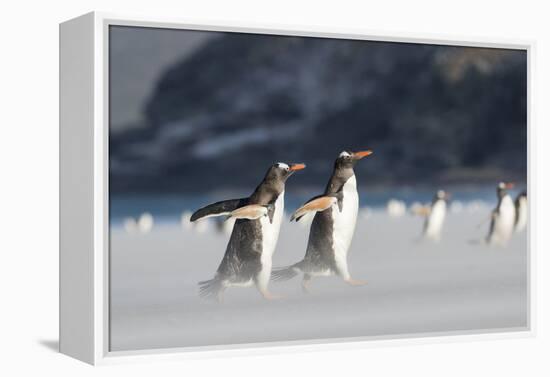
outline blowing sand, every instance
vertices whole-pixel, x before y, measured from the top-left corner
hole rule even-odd
[[[271,283],[271,292],[286,296],[280,301],[264,301],[255,288],[231,288],[226,291],[225,302],[221,304],[202,300],[198,297],[198,281],[212,278],[225,250],[228,236],[213,230],[198,233],[174,223],[157,225],[148,234],[126,233],[123,227],[113,227],[111,233],[111,351],[126,350],[318,339],[445,332],[462,330],[479,331],[508,328],[517,329],[527,327],[527,241],[525,233],[515,235],[506,248],[492,248],[468,241],[484,237],[488,224],[476,229],[488,212],[448,214],[442,239],[438,244],[416,242],[422,227],[422,219],[410,216],[394,218],[376,210],[368,219],[360,218],[349,255],[350,270],[354,278],[368,280],[367,286],[349,287],[336,277],[313,279],[309,295],[302,293],[299,278],[282,283]],[[284,221],[274,259],[274,266],[284,266],[300,260],[304,255],[309,229]]]

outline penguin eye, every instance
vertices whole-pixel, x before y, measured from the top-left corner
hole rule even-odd
[[[280,162],[276,164],[277,167],[285,171],[289,171],[290,168],[289,165],[285,164],[285,163]]]

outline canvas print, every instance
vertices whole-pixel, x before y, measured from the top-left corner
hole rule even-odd
[[[108,57],[109,75],[109,350],[124,351],[167,348],[326,341],[522,330],[529,326],[528,268],[527,121],[527,54],[526,50],[326,38],[110,25]]]

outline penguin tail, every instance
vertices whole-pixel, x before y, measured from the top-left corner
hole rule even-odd
[[[301,272],[301,269],[299,268],[299,264],[295,264],[287,267],[278,268],[271,271],[271,280],[274,281],[280,282],[289,280],[293,278],[298,275],[299,272]]]
[[[205,299],[221,301],[221,295],[223,292],[224,288],[221,280],[215,278],[213,279],[199,282],[199,294],[201,298]]]

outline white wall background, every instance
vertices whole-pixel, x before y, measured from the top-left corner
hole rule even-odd
[[[2,17],[0,38],[2,47],[0,92],[2,96],[0,134],[1,178],[0,187],[0,288],[2,303],[0,326],[0,375],[36,375],[41,373],[74,376],[96,375],[214,375],[218,374],[275,376],[288,375],[378,375],[467,376],[485,375],[514,376],[520,375],[541,376],[549,374],[548,352],[550,344],[548,239],[542,234],[548,232],[549,186],[547,163],[550,119],[548,109],[550,98],[550,45],[549,6],[541,1],[516,2],[467,0],[448,2],[437,0],[355,2],[343,0],[329,2],[288,0],[250,1],[121,0],[43,1],[19,1],[0,4]],[[537,288],[538,334],[536,338],[440,344],[433,342],[421,345],[231,358],[109,367],[94,369],[52,351],[58,333],[58,253],[58,23],[91,10],[98,10],[188,18],[197,22],[230,21],[259,24],[306,25],[397,32],[423,33],[455,37],[515,38],[536,40],[534,83],[533,118],[536,134],[531,147],[537,163],[532,166],[536,179],[536,204]]]

